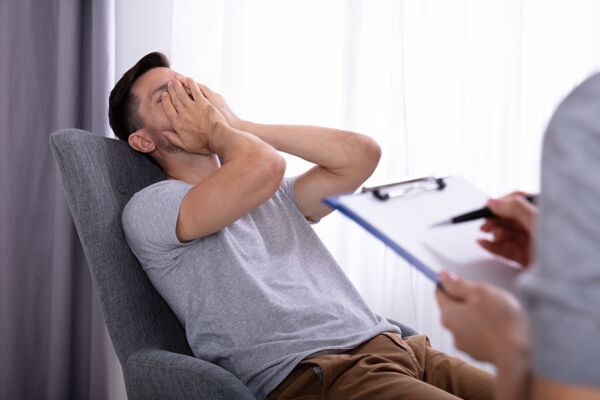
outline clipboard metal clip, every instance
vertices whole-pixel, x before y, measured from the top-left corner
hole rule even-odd
[[[372,192],[375,197],[380,200],[387,200],[393,198],[400,197],[414,191],[420,191],[441,190],[445,188],[446,184],[443,178],[439,178],[432,176],[419,178],[371,187],[363,187],[362,192]]]

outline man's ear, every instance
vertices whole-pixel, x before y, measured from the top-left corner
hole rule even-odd
[[[156,146],[149,133],[146,129],[142,128],[130,134],[128,140],[129,145],[134,149],[140,152],[145,153],[150,153],[155,150]]]

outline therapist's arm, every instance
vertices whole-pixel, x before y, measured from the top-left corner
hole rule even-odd
[[[585,400],[600,399],[600,388],[583,386],[570,383],[547,380],[533,376],[530,371],[530,348],[528,324],[525,314],[517,300],[509,293],[490,285],[473,283],[444,272],[439,276],[446,293],[436,289],[436,295],[441,311],[443,324],[454,334],[456,348],[469,354],[476,359],[493,363],[496,367],[497,377],[496,400],[559,400],[570,399]]]
[[[531,398],[534,400],[562,400],[566,399],[587,400],[596,400],[600,399],[600,389],[592,387],[577,385],[561,382],[546,380],[537,378],[533,380],[532,390],[532,394]],[[590,367],[594,368],[595,366]]]
[[[520,400],[530,399],[529,345],[529,337],[527,320],[519,302],[510,293],[490,285],[473,283],[449,273],[441,272],[440,279],[445,291],[436,290],[436,295],[441,311],[443,325],[453,333],[456,347],[469,354],[476,359],[493,363],[497,368],[498,381],[497,386],[497,400]]]

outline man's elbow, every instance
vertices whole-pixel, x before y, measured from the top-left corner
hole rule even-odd
[[[255,168],[259,178],[261,187],[263,188],[269,197],[277,191],[281,185],[286,169],[286,161],[276,150],[270,150],[262,157],[260,159]]]
[[[362,161],[362,167],[364,168],[365,172],[368,171],[369,177],[376,168],[380,160],[382,153],[381,147],[379,145],[374,139],[368,136],[361,135]]]

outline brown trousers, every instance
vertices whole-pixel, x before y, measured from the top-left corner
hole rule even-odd
[[[432,349],[426,336],[411,336],[404,339],[393,333],[384,333],[375,337],[353,349],[340,354],[325,355],[303,360],[267,398],[268,400],[281,399],[300,399],[304,400],[329,399],[335,400],[374,399],[455,400],[460,399],[493,399],[495,380],[494,376],[463,361],[436,350]]]

